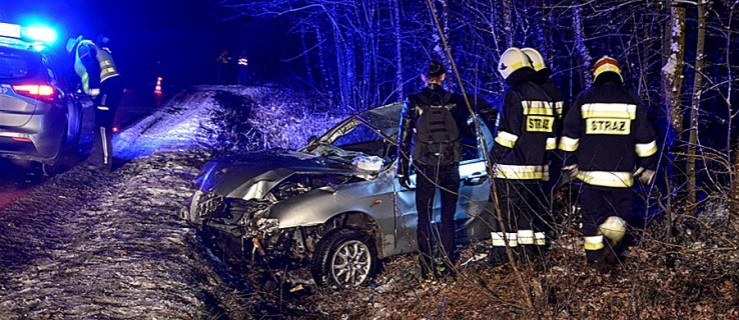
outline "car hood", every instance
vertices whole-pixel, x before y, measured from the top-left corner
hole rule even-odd
[[[355,175],[365,173],[350,164],[341,162],[330,158],[316,156],[296,151],[273,150],[249,153],[219,158],[208,162],[201,171],[196,181],[200,191],[204,193],[211,193],[231,198],[240,198],[246,200],[263,198],[276,184],[296,173],[335,174]]]

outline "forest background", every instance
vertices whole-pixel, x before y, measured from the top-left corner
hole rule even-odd
[[[637,219],[632,219],[642,251],[634,251],[628,271],[645,273],[629,278],[631,289],[624,292],[626,304],[615,308],[618,315],[653,317],[737,315],[739,274],[737,267],[739,196],[739,133],[736,126],[739,61],[739,1],[721,0],[616,1],[488,0],[413,0],[362,1],[344,0],[213,0],[224,20],[259,19],[288,30],[297,50],[282,62],[291,83],[316,92],[330,106],[316,111],[350,113],[401,100],[421,87],[420,70],[431,59],[442,61],[449,67],[448,89],[472,96],[481,96],[497,107],[505,86],[496,66],[502,52],[510,46],[536,48],[542,53],[565,97],[566,106],[592,82],[591,65],[605,54],[620,61],[626,85],[641,98],[660,136],[661,159],[656,184],[636,188],[640,198]],[[575,305],[588,303],[561,300],[560,294],[550,293],[547,299],[525,299],[512,302],[525,314],[549,303],[573,311]],[[528,294],[541,289],[543,281],[513,281]],[[611,316],[605,309],[580,316]],[[557,306],[539,314],[559,315]],[[550,282],[551,288],[568,289]]]

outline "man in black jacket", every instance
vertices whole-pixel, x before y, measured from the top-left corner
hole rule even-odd
[[[522,259],[527,260],[540,255],[542,247],[546,244],[545,233],[539,230],[535,222],[537,218],[547,215],[548,202],[541,185],[549,176],[548,164],[550,151],[556,149],[556,110],[554,104],[544,90],[534,82],[537,76],[527,56],[518,48],[510,48],[502,54],[498,65],[500,72],[508,86],[505,93],[493,150],[491,156],[495,163],[494,172],[495,182],[494,186],[501,211],[491,234],[493,248],[488,261],[493,265],[498,265],[508,262],[506,246],[511,247]]]
[[[615,59],[605,56],[596,62],[593,69],[594,81],[592,87],[581,93],[565,116],[563,134],[559,143],[559,148],[566,152],[565,172],[583,182],[582,190],[580,194],[583,222],[584,247],[588,262],[600,271],[607,271],[610,265],[618,263],[618,259],[608,259],[615,256],[610,246],[619,241],[626,231],[625,219],[629,216],[633,199],[631,188],[635,177],[645,184],[651,183],[655,174],[658,151],[655,132],[639,99],[623,88],[623,80],[619,64]]]
[[[441,269],[446,273],[453,273],[451,269],[455,260],[454,218],[456,210],[460,179],[459,170],[462,148],[461,139],[475,137],[467,121],[471,116],[462,96],[447,92],[441,85],[446,75],[444,66],[440,62],[432,61],[420,76],[428,84],[421,92],[408,97],[402,110],[399,137],[398,157],[399,161],[398,176],[403,187],[410,188],[410,169],[411,145],[413,145],[412,157],[413,166],[416,170],[416,205],[418,214],[417,235],[420,257],[421,274],[423,278],[438,276]],[[434,198],[438,186],[441,190],[441,226],[439,232],[432,232],[430,225]],[[440,262],[445,265],[441,268],[435,268],[432,243],[436,243],[437,250],[441,256]],[[440,235],[440,240],[435,235]]]

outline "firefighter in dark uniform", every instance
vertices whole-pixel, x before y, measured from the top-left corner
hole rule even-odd
[[[561,92],[551,78],[552,72],[550,68],[546,66],[543,56],[536,50],[532,48],[522,48],[521,51],[525,53],[529,59],[533,68],[537,74],[534,81],[537,84],[547,93],[554,105],[557,116],[560,122],[564,111],[564,99]]]
[[[410,188],[410,172],[411,145],[413,145],[412,157],[413,166],[416,170],[416,204],[418,215],[417,230],[417,238],[420,254],[421,277],[427,278],[453,273],[452,267],[455,260],[455,232],[454,217],[456,211],[460,179],[459,170],[462,148],[460,139],[473,136],[467,121],[471,116],[461,96],[447,92],[441,85],[446,75],[444,65],[432,60],[421,76],[427,85],[421,92],[408,97],[402,110],[399,137],[398,157],[399,161],[398,175],[401,186]],[[437,186],[441,190],[441,226],[438,232],[431,230],[432,209]],[[434,242],[441,258],[434,260],[433,246]]]
[[[656,134],[639,99],[623,88],[623,80],[619,64],[615,59],[606,56],[596,62],[593,69],[594,81],[592,87],[581,93],[565,116],[563,132],[558,148],[566,152],[564,171],[583,182],[580,198],[583,223],[584,247],[588,262],[598,270],[604,272],[618,262],[611,247],[622,238],[626,230],[626,219],[630,214],[632,203],[632,186],[635,177],[645,184],[651,183],[655,174],[657,154]]]
[[[510,48],[502,54],[498,67],[508,86],[504,95],[504,101],[499,114],[500,119],[491,156],[495,164],[493,171],[495,181],[494,186],[501,211],[501,219],[496,219],[491,235],[493,247],[489,256],[489,264],[498,265],[508,262],[506,245],[512,248],[523,261],[538,257],[546,243],[544,232],[539,230],[535,222],[539,217],[547,215],[548,201],[542,189],[542,182],[549,178],[548,156],[556,147],[556,109],[550,98],[542,88],[535,83],[537,75],[526,55],[519,48]]]
[[[557,136],[561,135],[561,123],[564,110],[564,99],[560,90],[551,78],[552,73],[551,69],[547,67],[543,57],[538,50],[531,48],[522,48],[521,50],[526,54],[537,74],[534,81],[537,84],[545,91],[554,104],[556,119]],[[562,161],[560,157],[550,156],[550,177],[549,181],[543,183],[543,187],[546,194],[551,194],[552,190],[556,185],[560,177],[559,173],[562,166]],[[554,234],[553,229],[554,218],[550,215],[546,215],[536,222],[539,224],[539,230],[545,231],[547,235],[547,248],[551,243]]]
[[[112,170],[113,151],[112,144],[112,125],[118,105],[122,96],[123,90],[120,75],[110,52],[99,47],[91,41],[80,36],[68,40],[66,48],[69,53],[75,53],[74,69],[80,78],[83,91],[94,99],[95,111],[95,124],[93,146],[88,162],[90,167],[101,171],[108,172]]]

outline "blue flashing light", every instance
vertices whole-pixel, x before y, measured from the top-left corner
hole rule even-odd
[[[57,34],[56,30],[46,26],[40,25],[35,25],[33,26],[27,26],[21,28],[21,37],[34,41],[42,42],[48,44],[54,43],[57,39]]]

